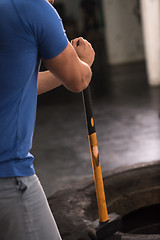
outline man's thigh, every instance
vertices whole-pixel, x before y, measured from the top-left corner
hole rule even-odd
[[[28,177],[20,177],[14,178],[0,179],[0,240],[7,240],[11,239],[16,240],[60,240],[61,238],[54,219],[48,205],[48,203],[40,183],[36,175]]]

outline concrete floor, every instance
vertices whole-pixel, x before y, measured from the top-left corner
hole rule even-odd
[[[93,101],[93,108],[96,126],[102,170],[113,170],[117,168],[151,161],[155,161],[160,159],[160,120],[159,115],[160,109],[159,105],[160,95],[160,88],[150,88],[147,83],[143,62],[139,64],[132,64],[128,66],[119,66],[114,68],[110,68],[109,75],[110,80],[102,83],[103,88],[100,91],[100,83],[98,79],[105,78],[103,74],[98,76],[95,69],[95,76],[91,86]],[[32,151],[35,157],[35,168],[43,186],[47,196],[50,196],[58,190],[68,185],[85,177],[92,175],[92,169],[84,114],[81,94],[72,94],[68,92],[60,87],[60,89],[55,90],[46,95],[40,96],[38,106],[36,126]],[[61,97],[57,98],[58,94]]]

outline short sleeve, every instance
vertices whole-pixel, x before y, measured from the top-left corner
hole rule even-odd
[[[68,39],[65,32],[61,19],[54,7],[51,6],[47,1],[48,0],[29,0],[25,1],[19,0],[11,0],[14,1],[21,21],[26,31],[26,33],[25,38],[26,36],[27,41],[31,42],[37,49],[38,47],[38,52],[41,58],[48,59],[55,57],[59,54],[67,47],[68,43]]]
[[[68,44],[68,40],[63,26],[62,21],[58,14],[54,8],[50,6],[47,7],[45,15],[42,20],[42,18],[41,17],[40,24],[38,27],[38,31],[40,31],[37,33],[38,49],[40,56],[41,57],[45,59],[49,59],[55,57],[61,53],[67,46]],[[41,28],[39,27],[40,25],[41,27]]]

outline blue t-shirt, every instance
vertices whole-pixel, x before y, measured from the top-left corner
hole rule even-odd
[[[34,174],[35,172],[33,165],[33,157],[30,153],[35,122],[36,114],[37,92],[37,79],[40,60],[41,58],[48,59],[55,57],[63,51],[69,43],[65,33],[61,20],[56,11],[46,0],[0,0],[0,177],[27,176]]]

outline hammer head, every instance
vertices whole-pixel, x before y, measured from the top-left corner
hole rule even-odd
[[[122,225],[122,220],[120,216],[115,213],[111,213],[110,215],[109,213],[109,221],[103,223],[99,222],[99,220],[94,221],[88,228],[88,233],[89,237],[93,240],[107,240],[111,239],[111,236],[116,232],[121,229]]]

